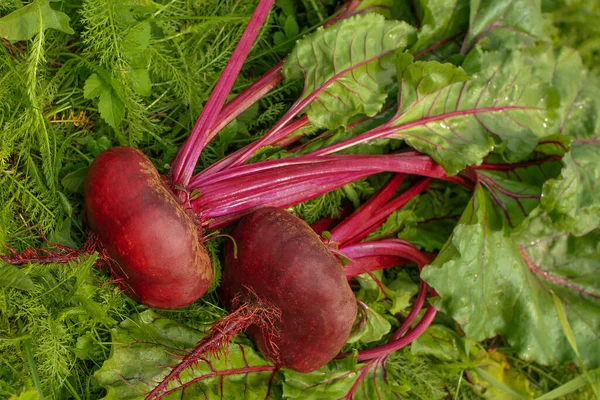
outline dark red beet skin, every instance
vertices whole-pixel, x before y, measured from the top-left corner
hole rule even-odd
[[[339,263],[311,228],[301,220],[279,208],[265,207],[244,218],[233,232],[237,245],[237,259],[234,255],[233,245],[227,245],[222,277],[221,296],[231,311],[232,299],[250,289],[260,298],[280,308],[281,318],[277,325],[280,337],[274,337],[271,333],[253,325],[248,331],[261,352],[279,366],[293,369],[302,372],[309,372],[322,367],[337,355],[348,338],[357,314],[356,300]],[[281,351],[276,355],[272,346],[266,345],[270,341]]]
[[[208,288],[212,279],[212,267],[206,250],[200,241],[200,233],[193,222],[165,185],[150,160],[139,150],[127,147],[115,147],[102,152],[92,164],[87,176],[84,189],[86,214],[89,226],[98,236],[110,255],[119,265],[112,270],[122,281],[123,285],[134,299],[151,307],[169,309],[189,305],[202,296]]]

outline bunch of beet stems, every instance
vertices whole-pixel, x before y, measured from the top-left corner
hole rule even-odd
[[[430,158],[416,152],[382,155],[332,155],[342,145],[345,149],[355,142],[363,142],[372,137],[383,137],[377,129],[352,139],[303,156],[244,165],[262,146],[287,145],[296,142],[297,135],[289,136],[310,122],[306,116],[293,119],[328,86],[328,82],[305,99],[297,101],[279,121],[261,139],[229,155],[200,173],[192,175],[202,151],[221,129],[267,93],[282,80],[282,61],[256,82],[225,106],[225,100],[229,94],[248,54],[275,0],[260,0],[241,38],[202,111],[189,137],[176,155],[167,182],[199,228],[214,229],[224,227],[263,206],[288,207],[314,198],[370,175],[386,171],[448,180],[472,188],[472,180],[461,176],[448,177],[444,170]],[[28,263],[69,262],[82,255],[99,252],[98,265],[113,263],[106,251],[91,232],[88,240],[81,250],[71,250],[53,244],[54,251],[42,249],[27,249],[21,253],[9,249],[9,254],[1,257],[4,262],[16,265]],[[351,0],[324,26],[369,9],[357,10],[361,1]]]
[[[349,280],[362,273],[368,273],[384,291],[385,290],[377,278],[372,275],[373,271],[410,263],[417,264],[420,269],[431,262],[430,258],[407,241],[396,239],[381,239],[369,241],[363,241],[368,235],[377,230],[392,212],[400,209],[431,184],[432,178],[421,179],[393,199],[395,193],[406,178],[404,174],[397,174],[374,196],[351,215],[344,219],[329,232],[326,241],[329,246],[337,249],[337,254],[348,261],[343,271]],[[392,335],[386,344],[370,349],[358,351],[356,355],[357,361],[366,361],[346,398],[351,398],[361,381],[365,379],[369,370],[383,364],[392,353],[408,345],[421,336],[434,320],[437,312],[433,306],[428,306],[421,318],[413,327],[414,322],[423,309],[428,294],[435,296],[436,292],[421,279],[418,294],[410,311],[399,327]],[[352,355],[348,354],[339,354],[338,359]]]
[[[344,272],[349,280],[362,273],[368,273],[377,281],[371,272],[379,269],[383,269],[409,263],[418,264],[419,270],[432,261],[409,242],[397,239],[381,239],[369,241],[362,241],[370,234],[377,230],[393,212],[400,209],[431,184],[432,178],[422,179],[415,183],[395,198],[392,198],[407,176],[401,174],[397,174],[374,196],[355,212],[333,228],[328,235],[327,243],[338,250],[340,255],[350,261],[344,268]],[[371,349],[359,351],[357,355],[357,360],[362,361],[387,356],[393,352],[409,344],[421,335],[432,322],[436,314],[435,308],[429,306],[419,322],[410,330],[411,326],[424,306],[428,292],[435,293],[425,282],[421,280],[418,295],[411,310],[400,326],[391,337],[387,344]],[[349,356],[345,354],[340,357]]]
[[[332,155],[338,149],[350,147],[349,140],[300,157],[245,164],[260,148],[280,143],[308,122],[308,117],[294,118],[300,113],[335,80],[336,76],[306,97],[295,102],[280,120],[259,140],[229,155],[197,174],[193,174],[202,150],[232,118],[254,103],[281,79],[280,64],[226,106],[224,104],[258,31],[272,4],[273,0],[261,0],[232,56],[219,79],[189,137],[176,156],[170,174],[170,178],[182,204],[196,215],[204,228],[219,228],[227,225],[262,206],[287,207],[313,198],[373,174],[386,171],[419,175],[448,180],[470,187],[471,183],[462,176],[448,177],[443,169],[428,157],[415,152],[381,155]],[[360,2],[352,1],[347,4],[333,21],[351,15]],[[359,143],[366,141],[365,137],[385,137],[375,129],[357,137]],[[388,129],[386,134],[391,135],[392,131]]]
[[[382,287],[381,283],[371,272],[409,263],[418,265],[420,269],[430,262],[429,258],[407,241],[396,239],[383,239],[368,241],[361,241],[379,228],[389,215],[403,207],[432,183],[432,178],[420,179],[396,197],[393,197],[408,176],[404,174],[396,174],[370,199],[357,210],[334,227],[323,240],[340,259],[348,261],[343,271],[349,281],[361,274],[367,273]],[[170,371],[148,395],[148,399],[161,398],[205,378],[201,376],[181,384],[179,387],[167,390],[169,383],[179,379],[180,374],[192,365],[205,358],[207,354],[215,354],[225,349],[232,337],[245,327],[261,321],[262,315],[246,318],[247,310],[243,308],[235,311],[217,322],[208,334],[199,341],[194,349],[185,355],[177,365],[170,367]],[[365,373],[361,373],[354,384],[352,393],[366,375],[366,371],[377,363],[383,363],[390,354],[408,345],[418,338],[431,324],[436,314],[435,308],[429,306],[417,324],[411,328],[424,306],[428,293],[435,294],[425,282],[421,280],[419,291],[411,310],[386,344],[375,348],[359,351],[356,356],[358,361],[368,361],[363,367]],[[267,370],[275,371],[276,367],[250,367],[244,368],[244,373],[259,372]],[[339,359],[352,354],[340,354]]]

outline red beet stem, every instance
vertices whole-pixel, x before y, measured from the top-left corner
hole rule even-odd
[[[330,231],[335,226],[341,222],[345,218],[349,216],[353,211],[353,206],[347,205],[340,209],[337,217],[329,217],[331,216],[324,217],[311,224],[311,228],[319,235],[326,231]]]
[[[192,131],[184,146],[176,156],[171,173],[173,182],[179,185],[186,186],[191,178],[195,167],[202,151],[208,142],[210,134],[209,130],[213,127],[224,104],[260,30],[275,0],[260,0],[241,38],[218,81]]]
[[[353,278],[357,275],[411,262],[417,263],[421,267],[429,263],[429,259],[425,256],[409,242],[397,239],[384,239],[353,244],[344,246],[339,249],[340,253],[354,261],[344,268],[344,272],[349,279]],[[374,265],[373,261],[381,262],[382,265]],[[427,291],[427,287],[425,287],[425,292]]]
[[[248,160],[261,148],[276,143],[289,134],[285,128],[293,119],[335,81],[345,74],[361,65],[365,65],[379,58],[392,52],[394,50],[390,50],[380,54],[377,58],[369,59],[357,64],[349,69],[338,72],[326,82],[305,97],[302,97],[294,103],[286,113],[265,135],[242,150],[235,159],[224,159],[215,164],[219,164],[218,170],[222,170],[226,167],[237,166],[241,165]]]
[[[281,72],[285,59],[279,62],[246,89],[225,105],[219,114],[218,119],[215,125],[207,136],[207,141],[211,140],[224,128],[231,122],[268,93],[283,80],[284,77]]]
[[[460,176],[449,177],[442,168],[429,157],[424,155],[415,155],[411,153],[398,153],[396,154],[374,155],[358,154],[354,155],[346,154],[340,155],[318,156],[308,155],[292,158],[264,161],[232,168],[216,173],[203,183],[190,182],[190,190],[197,189],[203,193],[210,188],[227,188],[232,180],[244,179],[251,180],[274,171],[281,171],[290,172],[284,168],[292,167],[300,169],[308,166],[313,170],[325,172],[328,167],[337,167],[344,166],[353,171],[358,171],[367,169],[384,172],[384,171],[413,174],[447,180],[466,186],[472,187],[472,183]]]
[[[359,259],[349,259],[351,260],[343,269],[344,273],[349,281],[359,275],[402,265],[409,263],[409,261],[398,257],[386,255],[373,255],[375,256],[362,257]],[[345,256],[344,252],[340,252],[340,255]]]
[[[214,224],[211,219],[228,216],[238,218],[258,207],[267,205],[281,207],[287,207],[313,198],[349,183],[373,174],[387,171],[413,174],[443,179],[464,184],[465,180],[458,176],[448,177],[442,168],[426,156],[407,156],[400,154],[392,155],[340,155],[316,157],[306,156],[290,159],[274,160],[237,167],[215,174],[210,183],[190,188],[199,190],[200,195],[191,201],[190,206],[206,221],[210,221],[204,225],[212,227],[223,226],[222,221],[218,224]],[[409,199],[413,194],[400,197],[389,206],[396,208]],[[425,185],[415,187],[415,191],[424,189]],[[378,221],[378,217],[371,221],[370,227]]]
[[[418,182],[392,200],[388,201],[379,201],[375,195],[373,203],[368,202],[349,218],[346,219],[332,230],[330,242],[338,242],[341,246],[359,242],[380,227],[383,222],[395,211],[400,209],[430,185],[433,180],[432,178],[427,178]],[[392,180],[382,191],[383,195],[388,197],[388,193],[383,190],[391,191],[400,186],[401,182]]]
[[[244,152],[246,148],[242,148],[230,154],[214,164],[210,166],[192,178],[192,185],[198,185],[210,179],[211,175],[219,171],[226,170],[229,165],[239,156]],[[302,136],[293,136],[293,134],[309,124],[310,122],[307,116],[302,116],[282,129],[282,139],[274,144],[282,146],[285,146],[285,142],[292,134],[290,141],[294,138],[299,138]]]
[[[203,146],[215,137],[224,127],[263,97],[282,81],[285,78],[281,72],[286,59],[285,57],[277,64],[250,86],[223,107],[214,126],[207,133],[206,141]],[[290,133],[295,131],[308,124],[309,122],[307,117],[302,117],[292,126],[288,127],[286,124],[300,111],[298,110],[290,118],[286,118],[286,122],[276,128],[271,129],[270,133],[274,133],[281,128],[278,138],[263,144],[262,146],[277,144],[286,138]],[[206,176],[212,174],[213,172],[222,170],[236,162],[238,158],[244,156],[247,148],[230,154],[200,173],[201,176]],[[323,24],[323,29],[342,19],[352,16],[357,7],[361,4],[359,0],[351,0],[341,7],[338,13]]]
[[[399,239],[385,239],[383,240],[379,240],[354,244],[340,248],[348,257],[356,259],[363,257],[378,255],[389,255],[409,260],[422,267],[430,263],[429,258],[422,253],[413,245],[409,242]]]
[[[410,327],[424,306],[430,288],[425,282],[421,281],[418,295],[410,312],[400,326],[394,333],[387,344],[368,350],[360,351],[357,356],[358,361],[385,356],[409,344],[421,335],[432,322],[436,314],[436,309],[430,306],[423,316],[421,320],[413,329],[409,331]],[[430,259],[409,242],[397,239],[387,239],[378,241],[358,243],[341,248],[342,252],[359,264],[362,257],[397,257],[398,261],[407,260],[416,263],[420,269],[430,263]],[[347,273],[352,274],[358,272],[355,267]],[[343,354],[337,357],[344,357],[349,354]]]
[[[370,219],[365,222],[365,227],[369,226],[357,237],[352,238],[346,243],[353,243],[358,241],[372,233],[395,211],[400,209],[429,186],[433,182],[433,178],[426,178],[421,180],[377,211]]]

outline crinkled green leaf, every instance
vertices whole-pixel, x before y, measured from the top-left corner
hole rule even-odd
[[[0,19],[0,37],[13,41],[29,40],[41,31],[49,28],[54,29],[70,34],[74,33],[73,29],[69,26],[69,16],[61,11],[54,10],[50,5],[50,0],[36,0],[31,3],[1,18]]]
[[[530,44],[545,38],[544,31],[544,21],[541,10],[541,0],[471,0],[469,30],[461,52],[466,53],[469,49],[484,38],[489,38],[496,47],[500,43],[507,47],[516,47],[521,43]]]
[[[566,165],[561,174],[560,178],[546,183],[547,190],[542,201],[542,206],[551,213],[561,229],[569,231],[575,234],[583,234],[600,226],[600,168],[598,160],[600,160],[600,138],[596,142],[583,143],[575,141],[571,146],[571,152],[562,160]]]
[[[124,322],[112,330],[113,352],[111,356],[95,374],[96,381],[107,390],[106,400],[142,399],[160,379],[168,373],[166,366],[179,363],[175,357],[192,348],[202,336],[200,332],[168,319],[160,317],[149,309],[132,319]],[[230,344],[227,357],[212,357],[207,361],[201,361],[195,366],[182,373],[180,382],[185,383],[193,379],[201,379],[182,391],[176,391],[165,399],[259,399],[269,398],[270,380],[274,368],[269,366],[266,361],[249,347],[239,344]],[[277,388],[271,388],[270,395],[277,396]],[[265,370],[256,372],[247,370],[254,367]],[[176,388],[180,383],[171,383],[170,388]]]
[[[412,25],[416,25],[412,22],[413,18],[412,11],[408,5],[403,2],[399,2],[394,0],[361,0],[353,13],[356,14],[367,12],[372,12],[380,14],[384,16],[388,19],[393,19],[406,21]]]
[[[18,268],[16,266],[5,264],[0,261],[0,286],[15,288],[25,290],[32,290],[36,288],[33,282],[30,277]]]
[[[600,327],[600,289],[597,284],[600,278],[600,229],[579,238],[560,231],[548,215],[539,208],[535,209],[516,231],[511,232],[502,213],[493,203],[490,194],[478,184],[473,198],[446,246],[432,264],[424,269],[422,276],[441,296],[434,301],[435,306],[450,314],[460,324],[469,338],[479,340],[503,334],[523,359],[552,364],[577,360],[565,336],[553,303],[552,291],[563,302],[584,363],[590,366],[600,365],[600,353],[596,352]]]
[[[357,365],[354,370],[349,370],[345,364],[334,362],[316,371],[305,374],[289,370],[283,370],[283,396],[287,399],[301,399],[322,400],[351,398],[355,400],[378,400],[399,398],[394,382],[387,379],[385,363],[380,360],[375,360],[371,362]]]
[[[420,0],[420,4],[423,10],[422,26],[418,34],[418,40],[411,48],[411,53],[416,54],[433,46],[437,46],[436,48],[445,43],[451,41],[462,33],[466,33],[468,28],[469,20],[468,14],[469,4],[469,0]]]
[[[405,53],[398,56],[398,67],[399,81],[404,81],[404,90],[408,91],[413,87],[416,97],[433,93],[438,91],[445,87],[454,83],[468,81],[469,77],[462,68],[453,65],[449,63],[444,63],[428,61],[424,62],[419,61],[412,63],[412,57],[409,53]]]
[[[532,55],[519,52],[489,52],[481,55],[479,72],[474,73],[470,80],[462,83],[453,83],[446,86],[440,85],[441,89],[427,94],[421,94],[422,79],[410,79],[412,75],[404,73],[401,88],[401,100],[399,114],[389,125],[398,129],[393,136],[405,140],[418,150],[430,155],[451,174],[455,174],[468,165],[478,164],[491,152],[500,153],[507,162],[520,161],[528,157],[540,139],[558,132],[553,112],[545,105],[550,92],[549,82],[551,75],[546,65],[538,65],[539,54]],[[453,79],[464,81],[463,75],[448,67],[446,74],[452,74],[452,78],[447,75],[446,80],[436,79],[441,83],[451,83]],[[410,71],[408,66],[405,71]]]
[[[586,72],[584,68],[579,54],[573,49],[563,47],[553,56],[553,60],[549,59],[550,53],[538,53],[541,63],[546,65],[552,71],[551,80],[552,86],[559,95],[560,107],[557,111],[560,115],[561,125],[561,133],[568,133],[564,130],[572,130],[579,119],[577,113],[573,108],[575,103],[579,96],[586,78]],[[577,107],[582,104],[576,104]]]
[[[401,271],[391,279],[384,279],[383,271],[379,270],[371,273],[358,275],[356,279],[360,284],[361,288],[356,294],[357,298],[375,309],[374,311],[379,312],[385,311],[390,314],[395,314],[401,312],[410,305],[410,301],[414,295],[418,292],[418,286],[405,271]]]
[[[387,88],[392,82],[395,75],[395,52],[403,49],[413,41],[414,28],[403,22],[386,20],[382,15],[369,13],[343,20],[325,29],[320,29],[299,41],[284,65],[283,73],[289,79],[304,79],[304,91],[300,99],[316,96],[305,110],[312,124],[324,128],[333,129],[347,125],[351,117],[363,114],[372,116],[381,110],[387,96]]]
[[[484,196],[479,192],[447,246],[424,276],[441,290],[442,298],[437,304],[448,311],[463,327],[469,336],[479,338],[490,337],[497,333],[504,334],[524,358],[546,363],[578,361],[555,308],[553,292],[563,304],[574,339],[587,365],[600,365],[599,355],[593,349],[598,340],[599,313],[598,290],[600,251],[598,246],[600,218],[599,207],[600,197],[596,183],[600,177],[599,167],[600,151],[598,138],[600,130],[600,112],[597,79],[584,77],[579,56],[566,48],[558,53],[552,69],[552,84],[560,99],[560,107],[555,110],[561,120],[559,132],[572,137],[571,149],[562,160],[564,166],[560,175],[554,178],[558,165],[554,162],[545,164],[546,173],[534,166],[508,173],[478,171],[479,177],[495,177],[492,183],[481,180],[490,192]],[[568,137],[555,135],[545,138],[535,150],[550,155],[562,155],[568,148]],[[515,195],[540,193],[540,185],[546,180],[541,192],[541,204],[535,209],[535,197],[527,205],[523,197],[519,204]],[[522,221],[520,228],[512,233],[509,229],[511,218],[515,222]],[[440,273],[453,277],[453,282],[442,283]],[[503,175],[509,180],[496,179]]]

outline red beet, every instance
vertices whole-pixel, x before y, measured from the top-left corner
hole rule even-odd
[[[205,293],[212,281],[212,269],[209,256],[200,239],[200,231],[167,187],[152,164],[141,151],[128,147],[115,147],[101,153],[91,165],[85,184],[85,209],[89,226],[98,236],[109,254],[119,265],[112,269],[132,297],[148,306],[167,309],[180,307],[191,304]]]
[[[339,262],[322,242],[318,235],[302,220],[279,208],[265,207],[246,217],[239,224],[233,234],[237,244],[237,259],[231,244],[227,247],[222,280],[222,297],[231,311],[233,299],[249,290],[255,293],[261,300],[275,305],[281,311],[281,317],[276,326],[279,336],[273,337],[271,330],[253,325],[248,330],[259,350],[279,366],[294,369],[301,372],[310,372],[323,366],[336,356],[348,338],[357,314],[356,300]],[[277,354],[274,349],[283,350]]]

